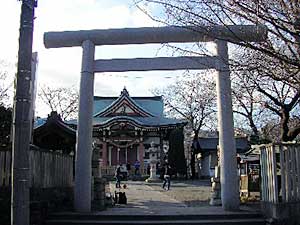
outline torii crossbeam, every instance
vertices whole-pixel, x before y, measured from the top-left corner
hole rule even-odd
[[[153,70],[211,69],[215,68],[218,72],[216,85],[217,93],[220,158],[221,172],[221,193],[222,205],[225,210],[237,210],[239,207],[239,188],[237,172],[236,150],[234,136],[231,92],[230,75],[228,60],[228,49],[227,42],[237,43],[240,42],[256,42],[265,41],[267,34],[267,28],[264,26],[256,26],[248,25],[244,26],[234,25],[232,26],[223,26],[197,27],[191,26],[179,27],[133,28],[98,30],[54,32],[49,32],[44,34],[44,43],[47,48],[54,48],[80,46],[83,48],[78,121],[76,153],[75,185],[74,198],[76,211],[81,212],[89,212],[91,209],[91,166],[92,144],[92,121],[94,86],[94,72],[101,72],[146,71]],[[217,56],[205,57],[170,57],[127,59],[94,60],[95,45],[121,45],[136,44],[159,43],[208,42],[214,40],[217,44]]]

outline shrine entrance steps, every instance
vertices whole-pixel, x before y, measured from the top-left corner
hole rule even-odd
[[[85,214],[77,213],[69,213],[53,214],[49,216],[47,222],[46,220],[46,225],[80,225],[78,224],[87,225],[99,225],[103,224],[110,225],[132,224],[143,225],[149,224],[154,225],[176,225],[180,224],[185,225],[248,225],[265,225],[266,222],[262,215],[257,213],[242,213],[244,212],[236,213],[228,213],[223,214],[217,214],[209,213],[211,214],[191,215],[100,215],[96,213]]]

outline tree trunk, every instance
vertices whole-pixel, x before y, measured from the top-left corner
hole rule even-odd
[[[251,128],[254,135],[258,137],[259,135],[258,129],[257,128],[252,118],[249,117],[249,123]]]
[[[291,141],[295,139],[300,132],[300,125],[297,126],[292,129],[290,129],[289,133],[288,131],[288,136]]]
[[[289,134],[289,130],[288,123],[290,118],[289,111],[289,110],[285,108],[287,107],[285,107],[281,109],[281,114],[280,131],[280,135],[281,141],[285,142],[290,141],[291,141],[291,139],[288,134]]]
[[[192,176],[191,174],[191,179],[195,179],[196,178],[195,161],[195,157],[198,152],[199,154],[200,149],[199,142],[198,138],[199,130],[194,129],[196,130],[194,130],[194,135],[192,147],[191,156],[191,163],[190,161],[191,170]]]
[[[195,150],[192,150],[191,155],[191,160],[190,164],[191,166],[191,179],[195,179],[196,178],[195,169]]]

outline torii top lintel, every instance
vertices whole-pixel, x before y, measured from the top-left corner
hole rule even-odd
[[[131,28],[115,29],[89,30],[54,32],[46,32],[44,35],[44,43],[46,48],[55,48],[66,47],[81,46],[85,40],[90,40],[96,45],[112,45],[135,44],[158,43],[171,43],[194,42],[205,42],[214,41],[215,39],[219,39],[235,43],[240,42],[257,42],[264,41],[267,36],[267,27],[263,25],[234,25],[224,26],[218,25],[216,26],[178,26],[156,27]]]

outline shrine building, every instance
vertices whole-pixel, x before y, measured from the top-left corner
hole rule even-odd
[[[137,159],[143,167],[144,159],[149,159],[148,150],[152,141],[159,150],[158,157],[162,159],[164,155],[163,151],[163,146],[168,146],[168,139],[170,131],[176,128],[182,128],[186,123],[179,120],[167,118],[163,115],[164,104],[161,96],[147,97],[131,97],[125,87],[119,97],[94,97],[93,135],[94,151],[99,151],[100,156],[103,167],[129,163],[133,165]]]
[[[149,157],[149,152],[150,144],[153,143],[158,152],[158,157],[161,161],[165,157],[166,149],[168,149],[170,132],[175,129],[182,129],[187,122],[175,119],[167,118],[163,115],[164,105],[162,96],[144,97],[131,97],[125,87],[119,97],[102,97],[94,96],[93,127],[93,168],[100,166],[103,168],[113,167],[117,165],[129,163],[133,165],[137,159],[140,162],[142,170]],[[49,137],[43,136],[44,140],[54,135],[56,138],[58,135],[63,139],[67,138],[70,139],[70,127],[76,131],[77,125],[77,120],[60,121],[56,127],[47,133]],[[50,126],[46,123],[34,129],[38,131],[43,129],[44,135]],[[41,132],[36,132],[37,136],[41,136]],[[60,120],[57,115],[54,120]],[[68,141],[68,143],[75,143],[75,141]],[[49,123],[54,121],[48,118]],[[62,123],[69,126],[62,126]],[[73,138],[75,138],[74,131]],[[39,137],[35,137],[37,140]]]

